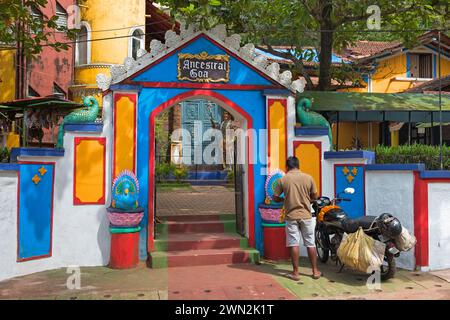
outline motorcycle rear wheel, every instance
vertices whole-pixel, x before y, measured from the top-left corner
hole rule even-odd
[[[384,263],[380,266],[381,272],[380,277],[381,275],[381,280],[384,281],[393,278],[396,272],[396,263],[394,255],[389,252],[386,252],[384,259]]]
[[[329,249],[326,249],[326,244],[324,244],[324,238],[326,235],[316,227],[315,230],[315,240],[317,256],[322,263],[326,263],[328,261],[329,257]]]

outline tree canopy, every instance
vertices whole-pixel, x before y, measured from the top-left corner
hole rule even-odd
[[[25,56],[30,57],[37,55],[42,52],[42,49],[45,45],[51,47],[58,51],[68,49],[68,43],[55,40],[55,32],[62,32],[66,34],[68,40],[75,39],[76,35],[77,29],[70,29],[66,26],[61,25],[57,23],[58,15],[48,17],[42,14],[38,15],[32,13],[40,12],[47,4],[48,0],[0,0],[0,44],[4,50],[10,48],[15,48],[19,44]]]
[[[450,25],[450,5],[448,0],[251,0],[162,0],[158,2],[170,8],[172,17],[185,20],[188,24],[195,23],[206,29],[210,28],[220,23],[225,23],[230,31],[242,34],[247,41],[257,44],[260,49],[293,61],[292,68],[294,76],[301,75],[306,78],[308,90],[314,88],[310,74],[305,69],[305,63],[313,61],[318,54],[319,66],[318,74],[319,82],[315,89],[326,90],[330,88],[332,78],[343,84],[348,80],[355,82],[358,74],[356,65],[336,68],[332,63],[332,53],[339,51],[358,40],[381,40],[385,41],[402,40],[408,46],[414,45],[418,35],[422,34],[424,30],[438,28],[446,30]],[[279,44],[291,49],[280,52],[273,48]],[[377,14],[379,14],[379,27],[377,31]]]

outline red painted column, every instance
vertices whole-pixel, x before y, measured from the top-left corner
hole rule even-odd
[[[133,268],[137,266],[139,261],[139,232],[135,232],[131,233],[111,233],[111,243],[110,264],[109,266],[114,269],[124,269]]]
[[[270,226],[263,226],[264,246],[264,257],[268,259],[276,261],[279,260],[286,260],[290,258],[289,250],[286,246],[286,240],[285,227],[283,226],[278,227]]]
[[[421,179],[418,172],[414,172],[414,232],[417,242],[415,249],[416,266],[425,267],[429,265],[429,250],[428,246],[429,242],[428,236],[429,232],[428,217],[428,184],[426,180]]]

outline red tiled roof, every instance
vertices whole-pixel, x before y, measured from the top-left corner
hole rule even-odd
[[[365,40],[361,41],[358,41],[352,45],[344,49],[343,52],[336,54],[345,59],[352,60],[356,60],[370,57],[385,52],[394,51],[392,50],[398,49],[402,47],[402,43],[399,41],[388,42],[380,41],[370,41]]]
[[[344,49],[342,53],[337,53],[337,55],[344,59],[353,60],[358,60],[376,57],[382,54],[391,53],[397,50],[401,50],[404,46],[401,41],[370,41],[364,40],[362,41],[358,41]],[[438,49],[438,44],[437,40],[438,35],[438,31],[430,31],[423,34],[417,38],[418,42],[422,45],[427,45]],[[450,38],[443,33],[441,33],[441,50],[445,52],[449,53],[448,46],[450,46]]]
[[[423,93],[438,92],[439,90],[439,84],[441,84],[441,88],[442,92],[448,91],[450,87],[450,75],[447,76],[444,77],[443,76],[439,82],[439,78],[432,80],[416,85],[415,86],[404,91],[404,92],[415,93]]]

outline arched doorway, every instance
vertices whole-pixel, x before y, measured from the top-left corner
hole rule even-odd
[[[158,113],[177,103],[191,99],[206,99],[214,102],[244,119],[247,132],[245,176],[245,191],[246,232],[250,247],[256,248],[261,254],[264,250],[261,218],[257,209],[259,204],[264,202],[264,185],[267,173],[276,167],[275,162],[269,160],[277,156],[284,157],[292,153],[292,146],[286,142],[294,136],[295,110],[293,92],[295,86],[291,87],[291,74],[287,71],[279,73],[276,63],[269,65],[252,54],[252,44],[240,47],[237,34],[224,39],[213,32],[199,32],[192,34],[181,34],[182,41],[168,43],[167,46],[155,42],[150,53],[144,55],[133,62],[129,59],[121,66],[113,69],[110,87],[112,92],[113,114],[113,165],[112,176],[114,177],[122,170],[126,169],[134,171],[141,182],[140,203],[146,208],[140,236],[140,258],[145,259],[154,249],[154,229],[155,155],[154,134],[155,118]],[[272,129],[280,131],[276,143],[274,139],[268,144],[267,132]],[[271,145],[276,146],[278,150],[271,150]],[[202,69],[201,74],[195,72]]]
[[[149,169],[148,184],[149,188],[148,209],[148,227],[147,244],[149,252],[153,251],[155,234],[154,230],[155,214],[155,203],[156,183],[155,168],[156,164],[155,159],[155,120],[158,114],[172,107],[176,104],[189,99],[202,99],[211,101],[220,106],[228,112],[241,123],[242,134],[244,133],[242,144],[237,149],[237,158],[242,159],[244,170],[241,171],[243,184],[242,189],[242,213],[243,217],[245,234],[251,245],[254,245],[254,196],[253,165],[251,159],[253,159],[252,138],[251,134],[253,127],[252,117],[241,107],[221,94],[211,90],[192,90],[178,95],[170,99],[157,107],[150,113],[149,122],[149,137],[153,137],[149,140]]]

